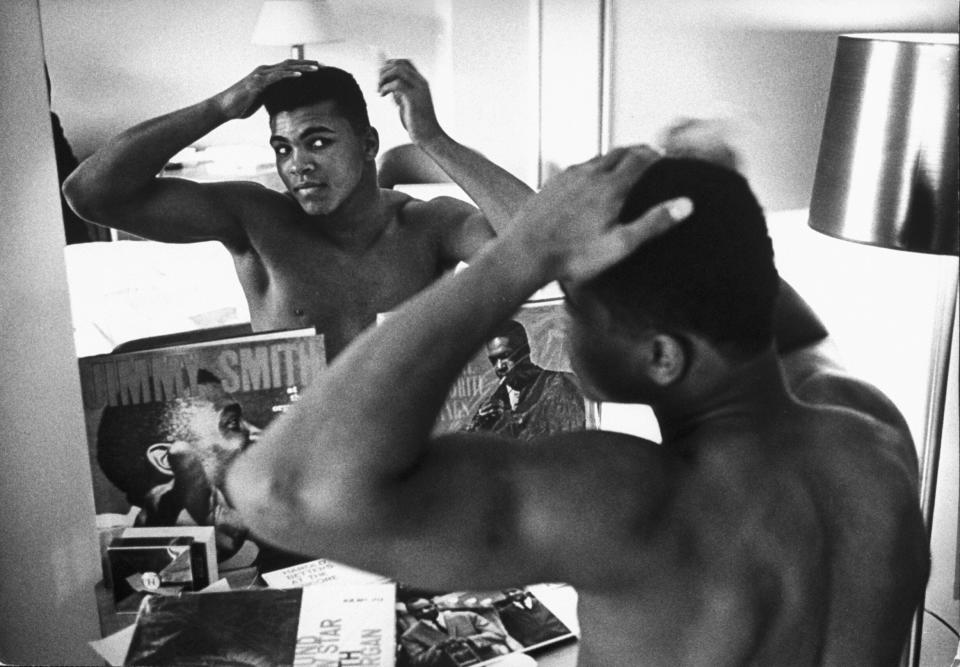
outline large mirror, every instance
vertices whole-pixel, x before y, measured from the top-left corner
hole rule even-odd
[[[329,24],[322,26],[328,37],[322,42],[305,44],[303,56],[353,72],[366,98],[369,115],[380,136],[380,154],[409,141],[392,100],[377,96],[377,72],[385,56],[410,58],[430,82],[438,119],[453,138],[481,152],[531,185],[537,185],[539,152],[539,78],[538,4],[532,0],[491,2],[415,0],[327,0]],[[40,0],[45,56],[50,82],[51,107],[74,156],[82,161],[114,135],[141,121],[193,104],[229,86],[259,65],[290,58],[290,45],[266,46],[252,40],[263,0],[177,0],[161,3],[109,0]],[[139,346],[148,337],[197,329],[230,327],[250,320],[230,254],[217,243],[167,244],[138,241],[114,234],[108,242],[68,244],[65,250],[77,355],[84,359],[81,376],[84,388],[127,382],[139,362],[87,362],[90,357]],[[103,546],[135,518],[148,524],[160,522],[168,486],[180,483],[180,454],[165,441],[173,437],[159,425],[145,439],[141,429],[111,449],[107,414],[129,414],[140,424],[156,411],[158,425],[178,418],[154,396],[142,405],[111,404],[109,409],[84,394],[97,515]],[[172,174],[199,180],[251,179],[282,190],[276,174],[266,111],[260,110],[250,118],[225,124],[173,158]],[[258,397],[256,391],[230,391],[254,426],[265,426],[275,408],[282,408],[291,399],[280,387],[279,396]],[[481,400],[498,380],[484,355],[466,398]],[[549,332],[530,329],[533,351],[563,349]],[[581,426],[596,421],[581,395],[571,397]],[[471,422],[477,405],[457,402],[456,422]],[[117,462],[110,451],[140,450],[144,444],[135,461]],[[541,355],[535,359],[557,377],[566,369],[560,361],[544,362]],[[126,473],[134,464],[147,472],[144,484]],[[427,198],[452,191],[427,190],[410,194]],[[207,508],[201,508],[190,516],[200,523]],[[192,385],[193,377],[177,376]]]

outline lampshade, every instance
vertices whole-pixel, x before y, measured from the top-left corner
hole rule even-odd
[[[252,40],[253,44],[293,46],[309,43],[330,41],[331,17],[330,8],[325,0],[264,0],[253,33]]]
[[[881,247],[938,254],[958,254],[958,198],[958,35],[954,33],[878,33],[843,35],[839,37],[809,215],[809,226],[831,236]]]

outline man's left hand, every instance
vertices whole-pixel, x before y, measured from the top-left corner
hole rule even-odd
[[[392,95],[399,108],[401,121],[414,143],[419,144],[427,142],[443,133],[437,120],[428,83],[411,62],[405,59],[392,59],[386,61],[380,71],[378,91],[381,96]]]

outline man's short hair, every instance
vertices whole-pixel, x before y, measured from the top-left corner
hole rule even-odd
[[[651,165],[629,192],[620,215],[621,222],[634,220],[651,207],[670,198],[685,196],[694,201],[694,212],[689,218],[583,286],[609,308],[617,323],[636,333],[654,327],[665,331],[687,331],[704,336],[730,358],[743,359],[753,357],[772,343],[773,306],[780,281],[773,260],[773,250],[762,210],[745,179],[735,171],[699,159],[683,158],[663,158]]]
[[[367,131],[370,126],[366,103],[362,92],[353,76],[349,73],[336,67],[322,66],[317,71],[303,72],[300,76],[282,79],[270,85],[263,94],[263,104],[271,118],[279,112],[293,110],[301,107],[333,100],[339,113],[349,121],[357,134]]]

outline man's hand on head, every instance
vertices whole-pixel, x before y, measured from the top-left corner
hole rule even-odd
[[[316,61],[288,59],[280,63],[259,66],[248,75],[214,97],[214,99],[226,116],[231,119],[248,118],[261,106],[263,93],[271,84],[286,78],[300,77],[304,72],[316,71],[321,65]]]
[[[532,257],[539,257],[546,265],[550,279],[573,282],[588,280],[627,256],[643,243],[666,231],[692,214],[692,202],[685,197],[666,201],[650,209],[635,220],[621,223],[619,217],[626,195],[648,167],[660,157],[656,151],[644,146],[633,146],[614,150],[567,169],[548,182],[539,194],[529,200],[517,215],[508,235],[512,241],[518,241],[530,249]]]
[[[428,82],[410,61],[405,59],[391,59],[386,61],[380,71],[378,86],[378,91],[381,96],[392,95],[399,109],[401,121],[413,142],[418,144],[430,141],[443,133],[436,117]]]

